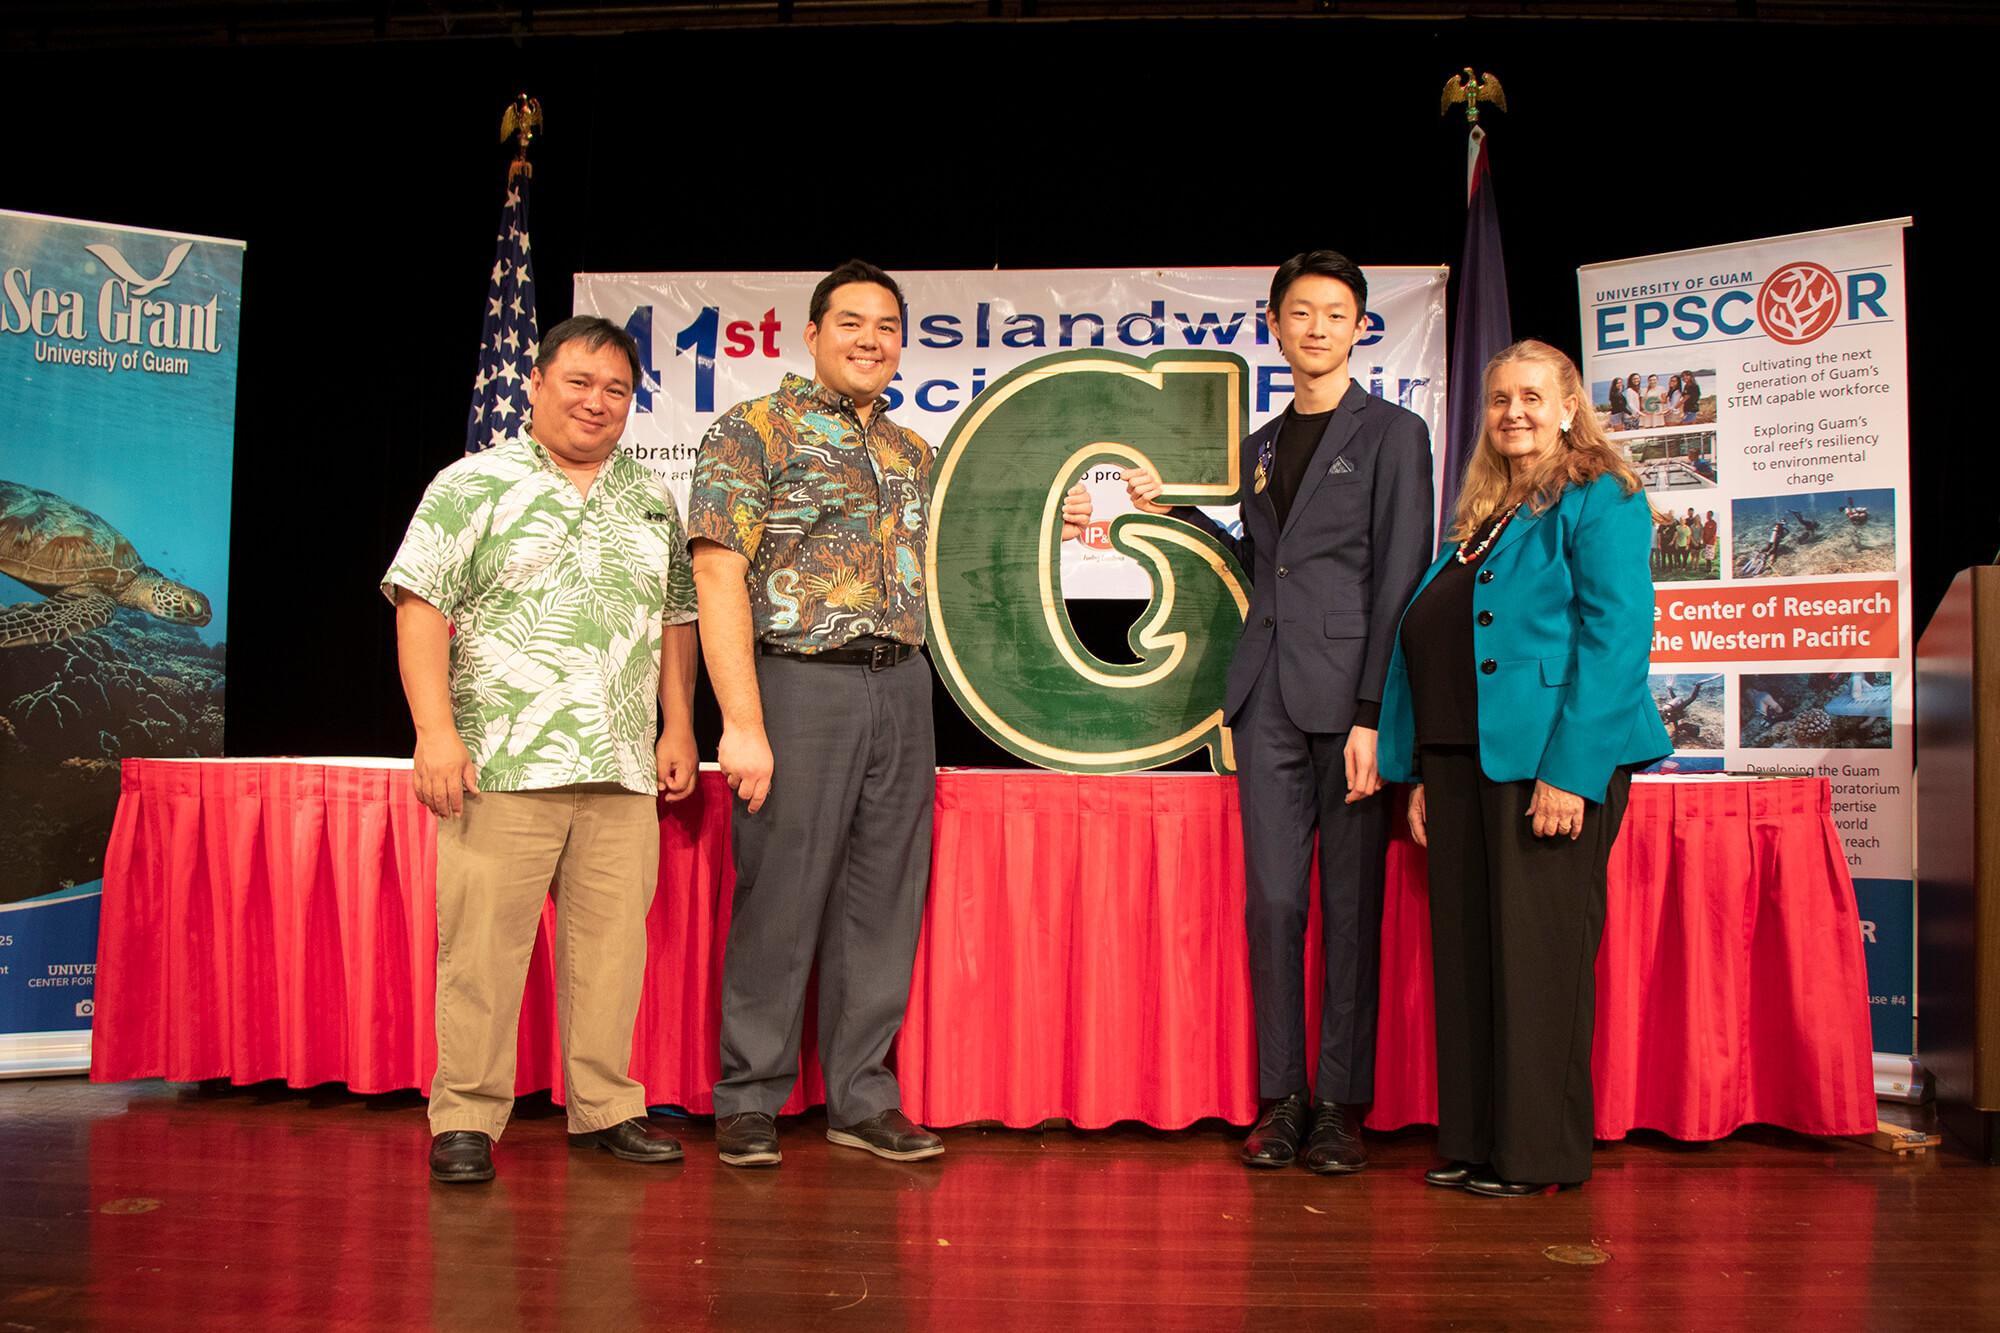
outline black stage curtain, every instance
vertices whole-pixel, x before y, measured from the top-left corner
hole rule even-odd
[[[412,738],[395,671],[392,614],[374,586],[426,481],[459,452],[504,172],[498,116],[516,92],[540,97],[549,122],[535,149],[533,234],[543,327],[570,313],[570,274],[586,270],[825,268],[856,254],[898,268],[1260,265],[1327,244],[1366,264],[1457,264],[1463,216],[1464,120],[1436,114],[1441,82],[1465,64],[1500,74],[1514,110],[1488,122],[1516,329],[1578,352],[1577,264],[1909,214],[1915,606],[1920,628],[1958,567],[1992,558],[2000,537],[1988,476],[1960,442],[1980,440],[1989,341],[1973,336],[1989,253],[1975,182],[1986,46],[1949,27],[1545,20],[1381,21],[1331,18],[775,29],[311,47],[9,53],[8,208],[248,239],[233,531],[228,742],[231,753],[407,753]],[[940,762],[1016,765],[972,728],[939,689]],[[1076,603],[1081,632],[1111,657],[1139,608],[1131,603]],[[720,727],[705,695],[705,758]]]

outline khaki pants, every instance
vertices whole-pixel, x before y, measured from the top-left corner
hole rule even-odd
[[[477,1130],[499,1139],[513,1107],[519,1008],[542,905],[556,879],[557,930],[552,945],[569,1132],[586,1134],[646,1113],[645,1090],[628,1073],[646,955],[645,919],[657,885],[659,836],[655,798],[596,783],[536,791],[466,794],[462,816],[438,822],[438,937],[436,1013],[439,1060],[429,1100],[430,1131]]]

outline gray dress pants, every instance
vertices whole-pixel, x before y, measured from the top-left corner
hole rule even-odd
[[[805,993],[815,960],[819,969],[817,1028],[829,1123],[844,1127],[901,1104],[899,1087],[884,1062],[904,1015],[929,878],[936,767],[930,666],[921,653],[887,669],[759,655],[756,662],[765,726],[775,760],[766,804],[753,816],[739,797],[731,820],[736,881],[723,970],[719,1078],[713,1094],[717,1116],[753,1110],[776,1114],[788,1098],[798,1075]]]

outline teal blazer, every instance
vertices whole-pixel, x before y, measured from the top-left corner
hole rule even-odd
[[[1672,749],[1647,685],[1655,604],[1648,557],[1655,527],[1644,492],[1627,495],[1609,474],[1587,485],[1566,487],[1557,504],[1539,515],[1520,509],[1483,559],[1474,588],[1474,632],[1480,761],[1484,775],[1496,782],[1536,779],[1594,802],[1602,802],[1614,769],[1664,758]],[[1399,628],[1384,691],[1378,739],[1378,769],[1388,781],[1417,781],[1411,694]],[[1455,545],[1433,563],[1418,586],[1419,596],[1455,551]]]

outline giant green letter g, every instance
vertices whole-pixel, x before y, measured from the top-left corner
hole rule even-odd
[[[1110,773],[1153,767],[1208,745],[1216,772],[1235,771],[1221,710],[1226,675],[1247,604],[1246,580],[1230,555],[1204,533],[1176,520],[1127,513],[1111,524],[1110,544],[1148,569],[1152,600],[1128,637],[1139,663],[1108,664],[1084,650],[1065,611],[1060,584],[1060,507],[1065,490],[1094,464],[1144,464],[1164,480],[1168,504],[1227,504],[1238,498],[1237,456],[1249,404],[1244,361],[1230,353],[1187,349],[1142,359],[1092,348],[1035,359],[994,382],[965,411],[941,448],[934,472],[927,576],[931,651],[950,692],[979,727],[1006,750],[1041,767],[1073,772]]]

